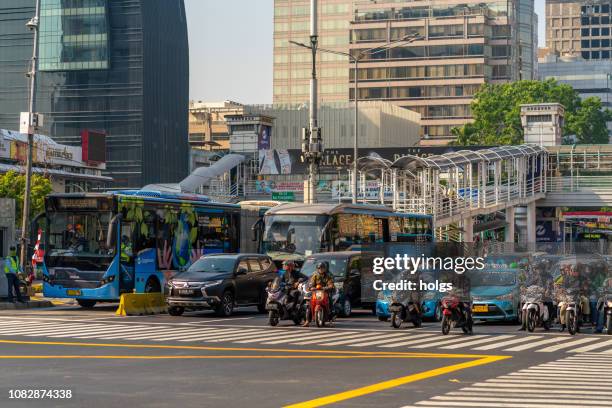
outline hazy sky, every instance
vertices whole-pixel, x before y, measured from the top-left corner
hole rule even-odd
[[[185,0],[188,18],[191,59],[190,97],[195,100],[212,101],[232,100],[243,103],[272,103],[273,31],[273,0]],[[536,13],[540,16],[539,31],[539,40],[541,47],[544,43],[544,0],[535,0]]]

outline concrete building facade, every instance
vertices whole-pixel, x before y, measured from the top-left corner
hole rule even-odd
[[[609,1],[603,0],[576,1],[566,0],[546,0],[546,47],[558,55],[573,54],[581,55],[584,60],[605,60],[611,58],[612,46],[611,42],[612,16],[612,7]]]
[[[418,113],[384,102],[361,102],[359,106],[359,146],[363,148],[384,147],[408,147],[417,145],[419,141],[420,117]],[[309,112],[307,105],[280,105],[245,105],[245,113],[265,115],[274,118],[274,126],[270,144],[270,149],[301,149],[301,129],[308,126]],[[324,149],[345,148],[352,148],[354,141],[354,103],[324,103],[319,109],[319,123],[323,130]]]
[[[229,131],[226,119],[226,116],[233,115],[241,115],[243,112],[243,105],[232,101],[214,102],[190,101],[189,108],[189,143],[192,148],[208,150],[225,150],[229,149]]]
[[[422,118],[421,138],[423,144],[444,144],[453,139],[450,129],[472,121],[470,105],[474,94],[483,83],[536,78],[535,68],[537,63],[537,17],[534,13],[533,0],[487,1],[472,3],[456,0],[399,1],[395,0],[363,1],[330,1],[323,1],[320,10],[320,37],[321,47],[353,54],[397,40],[411,33],[418,33],[420,39],[409,44],[400,44],[387,51],[365,56],[359,66],[359,100],[372,100],[385,101],[418,112]],[[308,81],[310,74],[310,56],[309,51],[288,45],[287,40],[307,42],[309,18],[307,0],[275,0],[275,22],[274,103],[305,103],[308,99]],[[319,58],[320,92],[322,101],[339,100],[354,100],[353,80],[355,75],[347,57],[320,53]]]

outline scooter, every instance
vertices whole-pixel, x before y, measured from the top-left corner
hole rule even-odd
[[[543,288],[536,285],[532,285],[527,288],[525,296],[525,302],[522,308],[524,318],[526,319],[526,327],[529,332],[533,332],[536,327],[543,327],[546,331],[550,330],[551,321],[548,308],[543,301]]]
[[[392,303],[388,310],[391,312],[391,323],[392,327],[399,329],[403,322],[410,322],[417,328],[421,327],[423,318],[421,309],[419,305],[413,301],[409,301],[406,305],[400,302],[396,302]]]
[[[321,285],[318,285],[312,292],[309,311],[310,311],[310,317],[314,318],[317,327],[324,327],[327,323],[331,323],[335,318],[335,314],[332,314],[328,290],[322,288]]]
[[[471,311],[471,306],[469,302],[461,302],[458,297],[448,296],[443,298],[441,302],[442,306],[442,311],[443,317],[441,323],[441,327],[443,335],[447,335],[450,331],[451,327],[460,327],[465,334],[473,334],[473,321]],[[460,304],[463,304],[463,311],[460,310]]]
[[[574,335],[580,331],[580,327],[582,323],[582,314],[581,299],[578,293],[573,291],[568,293],[566,298],[565,323],[568,330],[569,334]]]
[[[284,283],[280,282],[280,279],[275,279],[267,289],[268,296],[266,303],[266,309],[269,314],[268,322],[270,326],[277,326],[281,320],[292,320],[295,325],[301,324],[305,316],[303,305],[302,288],[298,285],[298,299],[289,302],[288,291]],[[303,286],[303,281],[298,284]]]

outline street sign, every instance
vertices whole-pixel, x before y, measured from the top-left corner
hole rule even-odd
[[[285,201],[295,201],[295,193],[293,192],[273,192],[272,195],[272,200]]]

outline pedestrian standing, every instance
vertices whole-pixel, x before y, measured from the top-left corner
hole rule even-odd
[[[8,289],[8,301],[14,304],[14,301],[13,288],[18,302],[24,302],[20,292],[19,285],[19,279],[18,275],[21,271],[19,260],[16,253],[16,248],[12,245],[9,250],[9,256],[5,257],[4,262],[4,271],[7,279]]]

